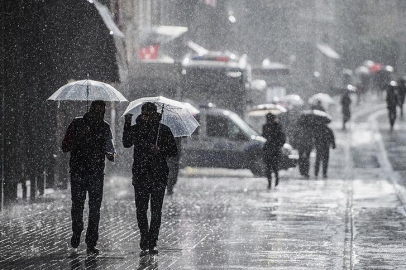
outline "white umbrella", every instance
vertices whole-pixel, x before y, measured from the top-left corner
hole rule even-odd
[[[113,101],[121,102],[128,101],[119,91],[112,86],[106,83],[101,82],[92,80],[81,80],[66,84],[61,87],[47,99],[49,100],[62,101],[92,101],[96,100]]]
[[[318,101],[321,101],[322,105],[326,108],[330,106],[331,105],[335,104],[335,100],[329,95],[324,93],[318,93],[309,98],[308,103],[310,104],[314,104]]]
[[[136,119],[141,113],[141,109],[142,105],[148,102],[154,103],[157,107],[157,111],[162,114],[161,123],[169,127],[175,137],[179,137],[190,136],[200,124],[196,120],[191,113],[189,108],[182,102],[170,99],[160,96],[156,97],[146,97],[135,100],[130,103],[124,112],[123,116],[127,114],[132,114],[132,124],[136,124]]]
[[[285,101],[294,106],[300,106],[304,105],[304,101],[303,100],[299,95],[291,94],[292,95],[287,95],[281,99],[284,101]]]

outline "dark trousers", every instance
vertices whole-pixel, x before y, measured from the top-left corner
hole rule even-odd
[[[279,181],[279,173],[278,175],[279,168],[279,164],[280,156],[278,155],[274,155],[276,156],[270,156],[265,159],[266,167],[266,177],[267,175],[269,185],[271,185],[272,181],[272,173],[274,173],[276,181],[277,184]]]
[[[299,158],[298,163],[299,167],[299,171],[302,176],[309,176],[310,162],[310,160],[311,148],[299,148]]]
[[[89,214],[88,223],[85,241],[88,247],[95,247],[98,240],[98,234],[100,215],[100,211],[103,193],[103,186],[104,174],[100,174],[88,176],[80,176],[71,174],[71,193],[72,207],[71,211],[72,221],[72,230],[74,234],[81,234],[84,228],[83,217],[83,212],[87,192],[89,195]]]
[[[397,116],[397,112],[396,107],[394,108],[388,109],[388,110],[389,119],[391,128],[392,130],[395,123]]]
[[[160,227],[161,226],[162,208],[165,192],[166,187],[161,184],[135,184],[134,187],[135,195],[136,215],[139,229],[141,235],[140,248],[144,250],[146,249],[155,247],[157,244]],[[149,225],[147,213],[149,202],[151,203],[151,221]]]
[[[324,147],[322,148],[316,148],[316,152],[315,171],[315,175],[317,178],[319,171],[320,163],[322,163],[323,171],[323,176],[326,177],[327,177],[328,166],[329,160],[329,149],[328,147]]]

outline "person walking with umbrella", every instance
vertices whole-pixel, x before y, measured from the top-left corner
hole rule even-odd
[[[170,128],[160,122],[162,115],[157,112],[157,106],[151,102],[144,102],[141,108],[141,114],[136,119],[136,124],[131,126],[132,114],[126,114],[122,141],[125,148],[134,147],[132,172],[133,176],[132,181],[134,188],[135,195],[136,215],[141,236],[140,242],[141,256],[158,253],[157,244],[161,222],[161,212],[167,184],[169,171],[166,158],[176,156],[178,152],[174,136]],[[151,206],[151,220],[149,225],[147,214],[149,202]]]
[[[317,179],[319,171],[320,165],[322,162],[323,172],[323,178],[327,180],[327,175],[329,159],[329,155],[330,147],[335,150],[336,146],[335,141],[335,137],[333,131],[326,125],[322,124],[317,126],[314,130],[314,142],[316,150],[316,154],[315,169],[314,171],[316,179]]]
[[[104,172],[105,164],[105,157],[114,162],[115,156],[115,150],[112,141],[112,135],[109,124],[104,121],[105,109],[106,103],[101,100],[96,100],[91,103],[89,111],[82,117],[76,118],[72,121],[68,128],[62,143],[62,148],[63,152],[70,152],[71,195],[72,205],[71,213],[72,219],[72,228],[73,234],[71,238],[71,246],[75,249],[79,246],[81,234],[84,226],[83,221],[83,211],[87,193],[89,197],[89,215],[86,235],[87,253],[91,255],[98,255],[99,251],[96,247],[99,235],[98,233],[100,216],[100,211],[103,193]]]
[[[266,173],[268,180],[268,189],[271,189],[272,183],[272,173],[276,174],[275,175],[275,186],[277,186],[279,182],[279,176],[278,172],[279,170],[278,166],[282,155],[282,148],[286,141],[286,136],[282,130],[282,126],[278,122],[276,116],[269,112],[266,116],[266,123],[263,127],[262,135],[266,140],[264,145],[263,152],[264,161],[266,165]]]
[[[406,81],[404,77],[401,77],[398,82],[398,88],[399,100],[398,105],[400,108],[400,113],[402,120],[403,118],[403,107],[405,99],[406,93]]]
[[[294,148],[298,150],[299,158],[298,163],[300,175],[304,176],[307,179],[309,179],[310,161],[310,155],[312,150],[314,146],[313,141],[313,127],[307,123],[298,123],[295,127],[295,132],[292,138],[292,142],[291,143]]]
[[[349,91],[345,89],[341,97],[341,100],[340,100],[342,107],[342,113],[343,121],[342,130],[346,130],[346,123],[350,120],[351,116],[351,111],[350,106],[352,102],[351,98],[350,97],[350,91]]]
[[[395,122],[397,117],[397,108],[399,101],[399,97],[397,89],[398,84],[394,81],[392,81],[387,85],[386,90],[386,100],[390,125],[390,130],[393,131]]]

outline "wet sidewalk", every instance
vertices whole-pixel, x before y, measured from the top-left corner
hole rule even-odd
[[[85,243],[80,244],[78,257],[69,258],[70,220],[70,197],[68,192],[61,192],[41,203],[20,205],[0,213],[0,269],[406,269],[405,248],[406,219],[402,198],[403,191],[390,179],[391,169],[385,165],[385,155],[381,152],[382,138],[364,121],[370,113],[366,110],[356,115],[350,132],[340,132],[340,123],[332,123],[336,133],[338,148],[332,151],[328,180],[300,179],[296,169],[284,172],[279,186],[271,190],[266,189],[267,179],[254,177],[246,170],[190,169],[183,170],[174,194],[165,198],[162,228],[158,245],[160,252],[158,256],[139,258],[139,234],[136,223],[132,187],[129,178],[111,178],[107,180],[100,222],[100,238],[98,246],[102,252],[100,256],[88,258],[85,254]],[[376,165],[370,163],[376,158]]]

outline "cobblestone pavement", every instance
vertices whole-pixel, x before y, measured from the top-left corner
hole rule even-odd
[[[370,115],[384,108],[379,103],[371,101],[371,105],[356,109],[349,132],[341,132],[339,121],[331,124],[336,132],[338,147],[332,151],[328,180],[300,179],[296,169],[283,172],[280,186],[271,190],[266,189],[267,179],[253,177],[249,171],[243,170],[204,169],[188,168],[183,170],[174,194],[165,198],[162,228],[158,245],[159,255],[139,258],[139,234],[136,223],[132,188],[129,177],[112,177],[107,179],[102,209],[99,246],[102,252],[98,257],[86,257],[84,242],[79,246],[79,256],[70,257],[68,241],[71,235],[70,226],[70,194],[66,191],[52,193],[39,203],[17,205],[0,213],[0,269],[293,269],[405,269],[404,248],[406,228],[405,210],[402,202],[404,191],[401,187],[402,177],[396,164],[396,158],[404,154],[397,145],[405,146],[402,135],[386,134],[383,125],[379,134],[370,121],[380,122],[385,121],[381,114],[372,119]],[[404,125],[400,121],[396,130],[402,130]],[[383,145],[390,150],[386,153],[382,151]]]

